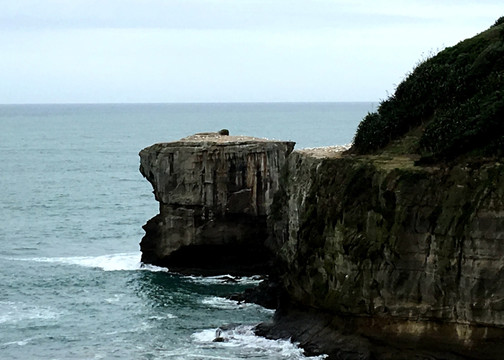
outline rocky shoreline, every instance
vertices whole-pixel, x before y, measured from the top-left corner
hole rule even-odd
[[[172,143],[154,145],[141,151],[141,171],[152,184],[156,198],[160,203],[160,214],[148,222],[142,245],[142,261],[168,267],[173,271],[211,275],[262,273],[271,277],[258,288],[235,298],[277,308],[274,323],[258,325],[257,334],[273,338],[291,338],[302,345],[308,354],[328,354],[330,359],[497,359],[504,348],[504,279],[502,275],[504,246],[504,165],[494,161],[482,161],[432,166],[415,165],[415,157],[379,155],[359,156],[343,154],[342,148],[310,149],[292,152],[293,143],[205,134]]]

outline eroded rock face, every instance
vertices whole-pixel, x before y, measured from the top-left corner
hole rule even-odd
[[[317,157],[301,152],[295,152],[290,155],[281,193],[277,198],[285,206],[274,205],[272,228],[276,236],[273,247],[282,265],[280,272],[289,301],[294,305],[319,310],[343,318],[347,322],[342,331],[362,334],[369,339],[425,348],[481,358],[499,358],[504,348],[501,344],[504,334],[504,165],[499,163],[471,164],[433,168],[415,166],[408,158],[350,157]]]
[[[141,243],[142,257],[143,262],[167,267],[176,271],[196,273],[263,273],[270,255],[264,244],[267,234],[266,221],[274,195],[279,186],[280,170],[284,164],[287,156],[293,149],[294,143],[239,136],[229,136],[223,132],[197,134],[176,142],[156,144],[140,151],[140,171],[153,185],[155,197],[160,202],[160,213],[145,225],[146,234]]]
[[[409,157],[345,156],[337,149],[292,151],[294,143],[212,134],[196,135],[176,142],[154,145],[141,151],[141,172],[153,185],[155,196],[160,204],[160,213],[145,225],[146,234],[141,244],[143,262],[164,266],[179,272],[211,274],[254,274],[267,272],[272,253],[282,294],[275,324],[258,329],[263,335],[275,337],[292,337],[312,353],[328,352],[338,359],[400,359],[421,358],[444,359],[499,359],[504,352],[504,193],[504,165],[498,162],[466,163],[448,166],[428,167],[416,166]]]

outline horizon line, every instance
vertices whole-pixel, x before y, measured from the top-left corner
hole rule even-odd
[[[0,103],[0,106],[28,106],[33,105],[37,106],[46,105],[208,105],[231,104],[323,104],[346,103],[378,103],[383,100],[356,100],[354,101],[193,101],[171,102],[63,102],[59,103],[53,102],[35,102],[31,103],[27,102],[17,103]]]

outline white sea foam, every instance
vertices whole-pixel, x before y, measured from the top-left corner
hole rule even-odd
[[[9,258],[9,260],[28,261],[43,262],[70,265],[75,265],[93,268],[98,268],[107,271],[127,271],[142,270],[155,272],[164,271],[168,271],[168,269],[141,263],[139,257],[141,256],[136,252],[134,253],[123,253],[94,256],[82,256],[60,257],[48,257],[26,258]]]
[[[276,358],[295,359],[309,359],[316,360],[326,359],[325,355],[314,357],[306,357],[301,349],[298,345],[288,340],[272,340],[261,337],[255,335],[253,329],[255,327],[248,325],[242,325],[229,329],[208,329],[193,334],[192,338],[195,345],[204,346],[217,346],[227,348],[240,348],[255,354],[260,354],[266,356],[275,356]]]
[[[151,316],[150,315],[149,320],[159,320],[174,319],[178,318],[177,316],[169,313],[163,315],[159,315]]]
[[[209,306],[209,307],[226,310],[243,309],[256,308],[268,313],[274,313],[274,310],[267,309],[255,304],[242,302],[237,301],[215,296],[207,297],[202,300],[202,304]]]
[[[123,296],[123,294],[114,294],[113,297],[105,298],[104,301],[110,304],[119,303],[121,299]]]
[[[0,347],[4,347],[16,345],[14,346],[24,346],[28,344],[33,338],[29,338],[25,339],[16,341],[7,342],[2,344],[0,344]]]
[[[48,307],[42,307],[40,306],[27,304],[20,302],[2,301],[0,304],[0,324],[14,324],[22,321],[31,320],[53,320],[59,318],[61,314],[57,312],[53,309]]]
[[[251,276],[247,277],[245,276],[239,277],[241,276],[223,275],[217,276],[210,276],[206,277],[200,276],[187,276],[188,279],[194,282],[203,284],[214,285],[228,284],[251,285],[257,285],[263,281],[265,277],[259,276]]]
[[[213,296],[211,297],[207,297],[202,300],[202,304],[206,305],[213,308],[222,309],[237,309],[245,307],[246,305],[250,305],[251,304],[240,303],[237,301],[232,300],[220,297]]]
[[[185,354],[184,356],[184,360],[186,358],[194,358],[200,360],[204,358],[204,359],[215,360],[236,360],[236,358],[234,357],[215,356],[204,355],[204,357],[198,354]]]

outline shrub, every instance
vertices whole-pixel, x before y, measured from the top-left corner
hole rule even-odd
[[[352,151],[358,153],[369,153],[385,147],[390,141],[401,137],[410,130],[426,123],[425,130],[421,136],[418,151],[424,155],[430,154],[437,158],[451,158],[470,151],[484,153],[494,152],[502,153],[498,146],[503,144],[504,133],[504,38],[497,34],[504,32],[504,17],[502,17],[486,32],[444,50],[435,56],[419,63],[416,67],[396,89],[395,93],[386,100],[380,103],[376,113],[368,114],[359,125],[355,136]]]
[[[496,26],[500,26],[498,25],[504,24],[504,16],[503,16],[498,19],[496,21],[493,26],[495,27]]]

